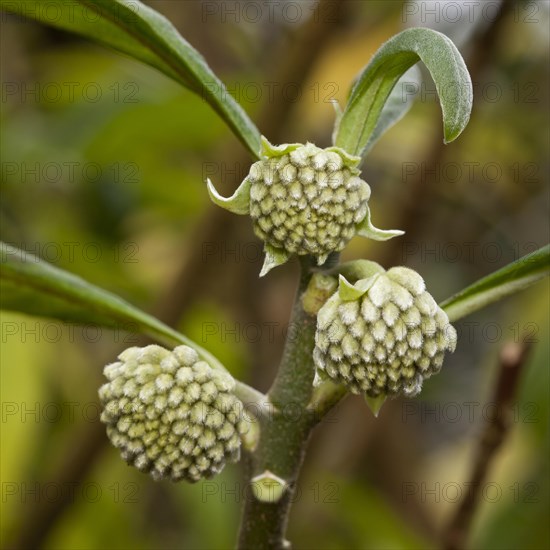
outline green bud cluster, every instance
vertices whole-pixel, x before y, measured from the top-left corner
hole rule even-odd
[[[119,354],[119,361],[106,366],[103,372],[109,381],[100,388],[99,395],[104,408],[100,420],[107,425],[107,434],[114,446],[121,450],[122,458],[142,471],[149,472],[155,479],[186,480],[192,482],[211,477],[221,471],[227,461],[237,461],[240,456],[241,435],[244,431],[242,402],[232,393],[235,383],[229,374],[212,369],[207,362],[200,360],[196,351],[188,346],[178,346],[172,352],[154,344],[143,348],[132,347]]]
[[[264,241],[265,259],[260,275],[264,275],[277,266],[284,264],[293,254],[315,256],[318,264],[322,265],[330,253],[342,250],[350,239],[356,235],[383,241],[404,234],[399,230],[380,230],[372,224],[368,201],[370,197],[370,186],[359,177],[361,157],[351,155],[337,146],[322,149],[312,144],[284,144],[275,146],[262,136],[261,159],[253,164],[247,176],[231,197],[225,198],[219,194],[211,181],[207,180],[208,191],[211,199],[215,204],[236,214],[251,216],[254,231],[258,237]]]
[[[370,197],[370,186],[358,176],[357,159],[336,148],[321,149],[310,143],[295,148],[290,148],[282,154],[261,160],[252,165],[248,177],[251,183],[250,192],[250,213],[256,235],[274,248],[282,249],[291,254],[325,257],[332,252],[342,250],[350,239],[356,234],[356,227],[367,215],[367,203]]]
[[[454,351],[456,343],[456,332],[445,313],[426,290],[423,279],[415,272],[405,267],[396,267],[384,272],[378,273],[351,286],[342,278],[339,292],[335,293],[320,310],[318,314],[314,358],[318,374],[346,386],[352,393],[365,395],[372,398],[402,393],[412,397],[421,391],[423,380],[438,372],[443,364],[445,351]],[[348,287],[342,292],[342,283]]]

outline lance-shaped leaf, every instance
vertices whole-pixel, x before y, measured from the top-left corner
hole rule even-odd
[[[381,111],[378,121],[363,150],[362,155],[366,156],[383,134],[398,122],[405,116],[412,106],[419,90],[422,80],[422,76],[417,64],[408,70],[399,80],[391,92]]]
[[[435,83],[440,100],[443,116],[444,139],[447,144],[457,138],[464,129],[469,120],[473,97],[471,79],[461,55],[450,39],[438,32],[425,28],[411,28],[400,33],[389,40],[377,51],[354,85],[348,103],[340,120],[335,144],[352,154],[362,155],[366,147],[370,147],[382,128],[378,126],[386,104],[394,87],[405,72],[421,60],[428,69]]]
[[[88,282],[41,260],[35,256],[0,242],[0,308],[35,316],[51,318],[71,323],[84,324],[92,323],[100,326],[130,329],[134,332],[146,334],[168,346],[183,344],[191,346],[214,367],[224,369],[215,357],[186,337],[155,318],[140,310],[119,297]]]
[[[446,312],[451,322],[458,320],[492,303],[517,292],[530,286],[544,277],[550,275],[550,244],[517,260],[488,276],[481,279],[440,304],[441,308]]]
[[[192,47],[166,18],[142,2],[125,0],[50,0],[46,2],[38,0],[0,0],[0,7],[6,11],[34,19],[41,23],[77,33],[150,65],[194,92],[207,101],[256,158],[260,152],[260,132],[241,107],[228,92],[225,86],[212,71],[201,54]]]

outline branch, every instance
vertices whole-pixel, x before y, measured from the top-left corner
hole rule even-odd
[[[495,406],[491,408],[491,414],[479,441],[469,486],[471,490],[467,492],[455,515],[451,520],[443,534],[443,545],[446,550],[464,550],[472,522],[478,507],[484,481],[497,452],[505,440],[510,430],[513,416],[513,403],[521,373],[527,361],[531,347],[528,343],[506,344],[500,353],[499,373],[493,397],[493,402]]]
[[[314,260],[305,257],[302,261],[301,277],[290,323],[297,331],[287,341],[277,376],[268,394],[270,399],[277,409],[271,417],[260,421],[260,437],[257,449],[247,456],[248,480],[263,476],[274,477],[281,481],[282,493],[274,496],[267,494],[263,499],[253,492],[251,483],[247,483],[247,493],[240,532],[239,549],[276,549],[289,548],[284,538],[289,513],[298,476],[311,431],[319,420],[319,415],[307,407],[313,392],[313,381],[315,370],[312,357],[316,327],[316,314],[304,310],[303,303],[311,301],[309,293],[323,292],[310,283],[316,269]],[[337,255],[330,260],[337,261]]]

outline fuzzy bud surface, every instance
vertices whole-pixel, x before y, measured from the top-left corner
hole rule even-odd
[[[119,355],[118,361],[105,367],[104,372],[108,382],[100,388],[99,394],[103,407],[101,421],[107,425],[107,435],[126,461],[142,471],[151,473],[154,479],[186,480],[192,482],[211,477],[220,472],[228,461],[233,462],[239,460],[241,443],[240,436],[244,429],[242,418],[242,403],[232,392],[235,382],[229,374],[211,368],[207,362],[200,360],[196,351],[190,347],[182,345],[170,351],[154,344],[143,348],[129,348]]]
[[[445,313],[426,290],[424,282],[419,274],[408,268],[397,267],[358,282],[347,295],[341,291],[335,293],[320,310],[318,316],[314,358],[318,374],[346,386],[352,393],[365,395],[372,398],[400,394],[414,396],[420,392],[424,380],[440,371],[446,351],[454,351],[456,343],[456,332]]]

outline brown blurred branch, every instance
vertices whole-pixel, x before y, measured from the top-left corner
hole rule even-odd
[[[445,550],[465,550],[471,525],[478,507],[484,481],[498,451],[501,447],[509,433],[512,424],[514,399],[520,376],[529,356],[531,345],[526,343],[511,343],[504,346],[501,352],[499,360],[499,371],[492,402],[495,406],[491,408],[491,412],[480,438],[468,487],[472,488],[466,494],[454,516],[443,533],[442,541]]]

